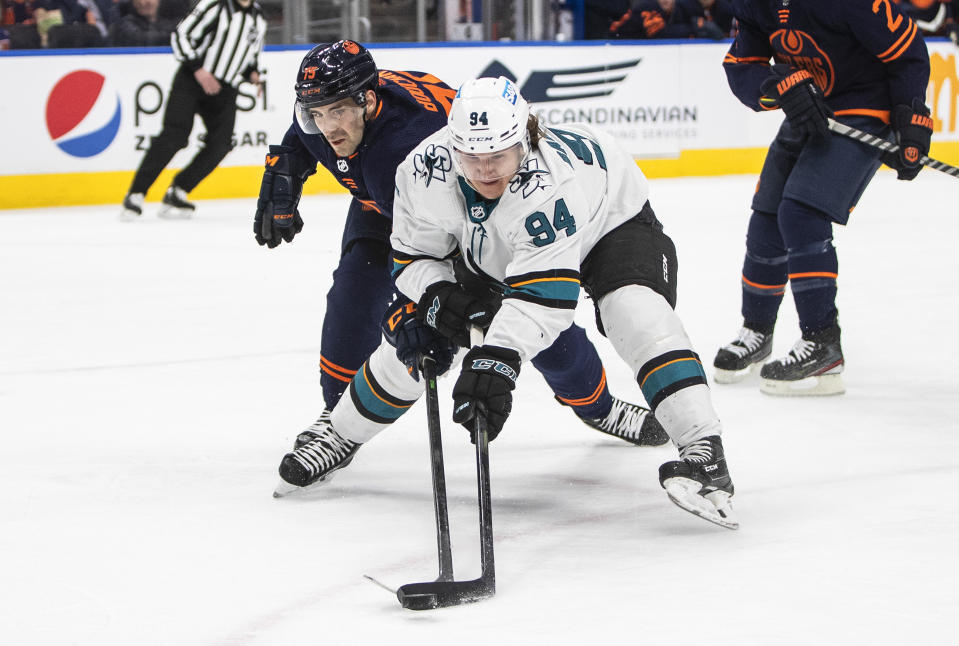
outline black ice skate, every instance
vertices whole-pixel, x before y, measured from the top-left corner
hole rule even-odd
[[[304,492],[329,481],[336,471],[349,465],[361,445],[342,437],[329,425],[327,428],[318,432],[315,438],[284,456],[279,469],[281,480],[273,494],[277,498],[282,497],[294,492]]]
[[[739,524],[731,505],[734,489],[725,460],[721,438],[715,435],[700,439],[680,448],[680,460],[662,464],[659,472],[660,482],[671,501],[683,509],[712,522],[730,529],[738,529]]]
[[[714,379],[716,383],[726,384],[739,382],[744,379],[765,359],[771,354],[773,333],[765,334],[744,326],[740,330],[736,339],[719,350],[714,360]]]
[[[579,418],[587,425],[602,432],[640,446],[659,446],[666,443],[670,439],[665,431],[649,410],[640,406],[613,397],[613,403],[610,413],[604,418]]]
[[[181,188],[171,185],[163,196],[161,209],[158,214],[160,218],[173,219],[186,219],[191,218],[195,210],[195,205],[187,200],[187,193]]]
[[[329,432],[332,428],[330,417],[331,413],[329,409],[324,409],[317,420],[312,424],[301,432],[296,438],[294,444],[294,450],[299,448],[316,438],[321,434]]]
[[[122,205],[123,209],[119,217],[121,221],[133,221],[137,220],[141,217],[145,194],[141,193],[130,193],[125,196]]]
[[[837,325],[826,330],[811,334],[804,334],[785,357],[765,364],[761,371],[760,390],[766,394],[789,396],[817,396],[842,394],[845,390],[841,374],[844,366],[844,361],[840,341],[840,330]]]

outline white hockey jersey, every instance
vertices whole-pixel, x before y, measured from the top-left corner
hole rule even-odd
[[[417,302],[429,285],[441,280],[455,281],[451,258],[459,250],[468,268],[485,279],[498,282],[504,294],[503,304],[487,333],[484,343],[516,349],[525,361],[536,356],[572,324],[580,289],[580,264],[599,239],[640,212],[648,198],[648,183],[632,158],[605,133],[582,123],[548,129],[499,200],[485,200],[453,171],[445,127],[421,143],[397,169],[391,242],[394,250],[394,275],[398,290]]]

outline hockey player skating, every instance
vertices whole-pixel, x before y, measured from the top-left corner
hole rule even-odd
[[[724,457],[720,421],[712,406],[703,368],[672,308],[676,295],[676,259],[674,247],[649,205],[647,181],[634,162],[609,136],[582,124],[542,130],[513,83],[502,77],[470,80],[460,90],[450,112],[449,125],[418,145],[398,169],[392,240],[397,289],[417,303],[406,316],[411,329],[427,327],[464,346],[469,325],[485,327],[485,343],[469,349],[453,389],[455,421],[471,428],[473,416],[484,410],[491,440],[502,430],[511,410],[512,394],[523,363],[539,355],[571,326],[581,284],[595,301],[598,322],[620,356],[629,364],[649,404],[679,450],[681,459],[661,466],[660,482],[676,505],[727,528],[739,527],[730,505],[733,489]],[[349,462],[360,446],[395,421],[424,391],[396,354],[409,358],[411,338],[399,339],[397,351],[383,343],[350,383],[350,396],[342,398],[331,413],[331,442],[309,444],[287,455],[280,466],[282,492],[316,483]],[[497,286],[503,297],[498,310],[492,314],[475,295],[475,283]],[[459,254],[468,275],[458,278],[453,257]]]
[[[716,382],[729,383],[741,380],[771,355],[774,328],[787,283],[791,286],[803,336],[785,357],[761,365],[761,391],[778,395],[825,395],[845,392],[841,374],[844,364],[836,304],[838,261],[832,241],[832,224],[844,224],[882,162],[896,169],[900,180],[913,180],[921,169],[920,158],[928,152],[933,125],[924,101],[930,70],[927,50],[914,22],[888,0],[735,0],[739,32],[723,63],[731,89],[744,104],[757,111],[782,108],[786,118],[769,150],[753,200],[742,275],[742,327],[736,339],[719,350],[714,360]],[[899,143],[900,152],[889,154],[827,131],[827,118],[831,116],[840,122]]]
[[[301,61],[297,75],[295,117],[280,146],[269,147],[254,224],[256,241],[271,248],[292,240],[304,224],[297,210],[303,184],[321,163],[352,195],[342,240],[340,259],[329,290],[321,340],[321,383],[325,408],[317,421],[298,435],[296,446],[311,441],[327,429],[329,414],[354,376],[381,341],[381,322],[393,291],[390,269],[390,244],[396,168],[417,143],[444,126],[455,91],[434,76],[420,72],[379,70],[367,49],[351,40],[315,46]],[[668,440],[649,410],[613,397],[607,388],[602,362],[582,328],[573,326],[553,348],[534,361],[560,401],[572,407],[582,422],[635,444],[661,444]]]

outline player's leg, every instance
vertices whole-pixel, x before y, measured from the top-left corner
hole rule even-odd
[[[664,463],[660,469],[660,481],[671,499],[681,507],[706,519],[731,528],[737,527],[730,502],[734,489],[726,464],[721,438],[722,426],[713,407],[703,368],[675,311],[677,261],[673,242],[663,233],[648,204],[640,215],[605,236],[590,252],[583,264],[583,279],[596,303],[605,333],[617,352],[630,366],[651,409],[679,450],[681,460]]]
[[[787,251],[789,280],[800,323],[801,337],[786,356],[764,365],[761,374],[761,389],[769,394],[790,395],[817,395],[840,394],[845,391],[841,375],[844,365],[836,304],[838,269],[838,259],[832,240],[832,222],[844,224],[879,166],[878,152],[845,138],[829,137],[809,141],[801,154],[785,187],[778,215],[779,226]],[[888,133],[884,125],[872,119],[859,119],[855,126],[879,135]]]
[[[595,347],[588,338],[584,329],[574,324],[562,333],[553,344],[532,359],[532,364],[542,375],[560,403],[571,407],[580,420],[592,428],[637,445],[654,446],[666,443],[668,437],[648,409],[614,397],[609,390],[602,362]]]
[[[359,202],[352,200],[349,210],[342,240],[340,261],[333,273],[333,282],[326,296],[327,304],[322,327],[320,367],[320,380],[325,408],[319,418],[298,435],[295,446],[305,443],[329,423],[329,412],[337,404],[350,381],[363,363],[379,345],[382,337],[380,325],[393,290],[390,274],[389,220],[372,212],[363,210]]]
[[[329,422],[310,440],[284,456],[279,469],[281,481],[274,495],[278,497],[294,491],[310,488],[327,481],[337,471],[350,464],[359,448],[393,423],[408,410],[424,391],[423,380],[414,380],[403,363],[397,358],[395,349],[384,340],[350,381],[347,391],[330,413]]]
[[[187,146],[197,110],[198,101],[202,90],[186,69],[182,67],[175,74],[164,113],[161,132],[153,138],[136,172],[123,205],[122,219],[134,219],[142,213],[142,205],[145,194],[165,167],[179,150]]]
[[[743,323],[735,339],[721,348],[714,359],[714,378],[717,383],[732,383],[743,380],[771,354],[773,331],[787,283],[786,250],[778,227],[777,214],[784,186],[802,149],[805,138],[792,131],[788,122],[784,122],[769,148],[752,201],[752,214],[749,221],[741,282],[741,309]]]

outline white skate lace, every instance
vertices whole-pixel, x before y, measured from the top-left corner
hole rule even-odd
[[[723,347],[722,349],[731,353],[740,358],[757,349],[763,342],[765,335],[746,327],[742,327],[739,332],[737,339]]]
[[[331,429],[331,411],[328,409],[324,409],[317,420],[302,432],[307,433],[311,433],[315,435]]]
[[[684,461],[703,463],[707,463],[713,460],[713,450],[712,445],[709,439],[704,438],[693,442],[680,449],[680,456]]]
[[[647,411],[637,406],[614,397],[611,411],[599,425],[601,429],[619,436],[633,438],[638,438],[641,431],[643,419]]]
[[[327,428],[321,435],[294,451],[291,457],[313,474],[325,472],[340,464],[358,444],[343,438],[331,428]]]
[[[780,361],[784,365],[788,365],[800,362],[804,360],[810,356],[817,346],[815,342],[800,338],[794,345],[790,352]]]

